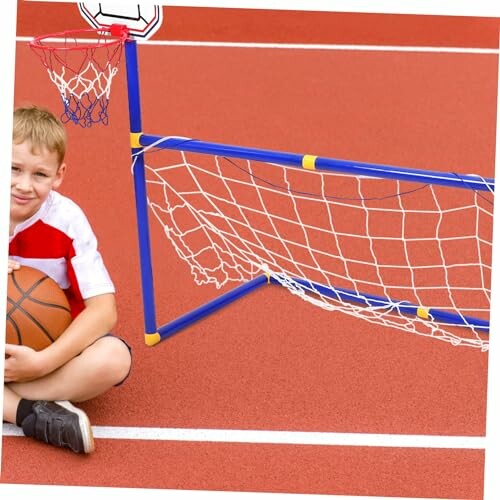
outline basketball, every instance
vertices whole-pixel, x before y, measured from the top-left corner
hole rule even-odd
[[[65,294],[55,281],[39,270],[26,266],[22,266],[8,275],[6,326],[6,343],[28,346],[38,351],[47,347],[59,337],[72,321],[69,304]]]

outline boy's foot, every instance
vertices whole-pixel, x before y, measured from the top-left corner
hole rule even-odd
[[[94,442],[92,430],[89,420],[86,413],[72,405],[69,401],[59,401],[55,402],[47,401],[36,401],[33,405],[32,412],[22,421],[22,428],[25,435],[55,446],[69,448],[77,453],[91,453],[94,449]]]

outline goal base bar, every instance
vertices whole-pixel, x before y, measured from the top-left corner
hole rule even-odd
[[[426,320],[477,329],[484,333],[489,333],[489,321],[435,308],[430,308],[405,301],[396,301],[389,298],[368,294],[359,293],[351,290],[323,285],[299,278],[286,279],[300,284],[303,288],[312,293],[320,294],[342,302],[353,302],[382,310],[386,309],[392,313],[397,314],[411,316],[416,316]],[[280,283],[276,278],[271,278],[271,282]]]
[[[482,333],[489,333],[489,321],[433,308],[427,308],[404,301],[397,302],[386,298],[369,294],[361,294],[354,291],[341,288],[327,286],[298,278],[285,278],[295,283],[307,291],[329,297],[342,302],[352,302],[361,304],[367,307],[372,307],[382,310],[387,310],[389,314],[416,316],[426,320],[476,329]],[[145,333],[146,344],[152,346],[168,338],[191,325],[265,285],[270,284],[282,285],[278,278],[264,274],[249,281],[160,327],[154,332]]]
[[[203,305],[193,310],[158,328],[157,332],[161,340],[168,338],[183,329],[228,305],[236,300],[269,283],[269,279],[266,275],[262,275],[247,282]]]

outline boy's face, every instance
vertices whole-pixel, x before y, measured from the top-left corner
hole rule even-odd
[[[11,223],[16,225],[26,220],[37,212],[42,204],[47,198],[51,190],[59,187],[63,179],[66,167],[64,163],[59,165],[57,152],[51,152],[46,149],[33,152],[31,143],[27,141],[17,144],[13,144],[12,151],[10,218]]]

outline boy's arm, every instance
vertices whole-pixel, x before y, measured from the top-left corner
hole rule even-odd
[[[116,324],[117,318],[115,295],[111,293],[107,293],[90,298],[85,301],[85,307],[58,339],[52,344],[40,352],[41,358],[40,362],[45,372],[41,376],[48,374],[79,354],[87,347],[93,343],[98,339],[112,330]]]

